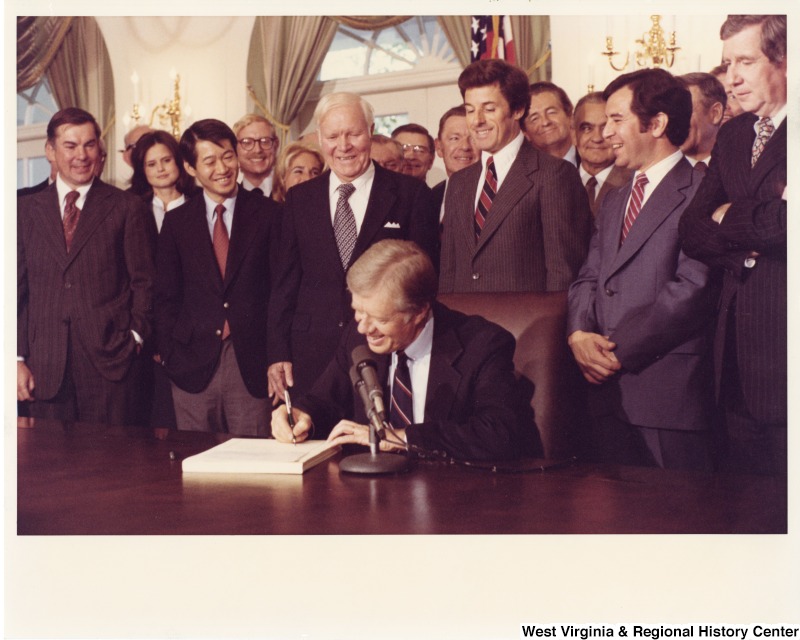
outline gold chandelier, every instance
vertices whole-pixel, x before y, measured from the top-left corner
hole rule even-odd
[[[665,67],[670,68],[674,65],[675,53],[681,48],[676,45],[676,34],[673,30],[669,37],[669,44],[665,39],[664,31],[660,23],[661,15],[651,15],[652,26],[648,32],[634,42],[640,47],[635,51],[636,65],[640,67],[659,68]],[[614,57],[620,55],[620,52],[614,50],[613,40],[612,36],[606,36],[606,50],[601,54],[607,57],[610,65],[615,71],[622,71],[627,67],[630,56],[629,52],[625,52],[625,62],[619,67],[614,64]]]

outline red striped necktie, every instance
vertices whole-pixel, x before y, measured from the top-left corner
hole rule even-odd
[[[625,215],[620,244],[624,242],[633,224],[640,212],[642,205],[645,186],[649,181],[645,173],[641,173],[636,176],[633,188],[628,209]]]
[[[474,217],[474,230],[476,241],[479,239],[494,198],[497,191],[497,176],[496,169],[492,155],[487,160],[485,181],[479,198]]]

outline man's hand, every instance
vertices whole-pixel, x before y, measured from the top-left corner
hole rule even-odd
[[[592,332],[576,331],[567,338],[574,357],[586,380],[593,384],[602,384],[615,375],[622,367],[613,352],[617,345],[606,337]]]
[[[369,438],[370,430],[369,426],[356,423],[349,420],[341,420],[334,428],[328,438],[329,443],[340,445],[345,444],[357,444],[369,446]],[[380,449],[383,451],[406,450],[403,446],[383,438],[380,442]],[[392,435],[387,436],[392,440],[398,438],[405,442],[406,440],[404,429],[395,429]]]
[[[310,415],[298,409],[293,407],[292,412],[295,423],[294,429],[290,428],[286,407],[285,405],[275,409],[272,413],[271,427],[273,437],[280,442],[293,443],[293,437],[295,442],[301,442],[306,440],[310,437],[312,430],[312,420]]]
[[[275,406],[283,399],[286,389],[292,387],[294,383],[292,366],[292,362],[277,362],[269,366],[268,371],[268,394],[272,399],[272,405]]]
[[[19,361],[17,363],[17,397],[19,401],[31,401],[35,399],[34,396],[35,383],[33,374],[27,366],[25,362]]]
[[[712,215],[712,220],[720,225],[728,209],[732,203],[725,203],[717,208]]]

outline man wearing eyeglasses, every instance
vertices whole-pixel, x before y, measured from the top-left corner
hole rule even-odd
[[[397,127],[392,133],[392,138],[401,144],[403,148],[404,161],[403,172],[424,182],[433,163],[434,157],[434,140],[426,128],[418,124],[411,123]]]
[[[273,170],[279,147],[279,141],[276,135],[274,126],[265,118],[256,114],[248,114],[234,124],[233,129],[237,139],[237,152],[242,179],[241,185],[246,190],[260,189],[264,196],[270,197],[273,185]]]

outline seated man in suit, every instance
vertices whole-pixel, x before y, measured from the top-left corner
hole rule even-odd
[[[271,392],[276,401],[284,397],[285,388],[293,386],[298,395],[308,390],[327,364],[351,316],[345,275],[350,266],[371,244],[386,238],[414,240],[436,260],[438,236],[430,189],[420,180],[385,169],[370,160],[373,119],[372,105],[353,93],[332,93],[321,98],[315,113],[319,142],[330,171],[292,188],[287,195],[281,226],[281,237],[274,288],[269,311],[269,347]]]
[[[633,181],[607,195],[599,207],[589,255],[568,295],[567,341],[583,374],[590,383],[590,406],[594,414],[589,455],[602,461],[622,464],[711,470],[710,434],[711,384],[709,337],[718,289],[711,285],[709,268],[681,252],[677,223],[702,180],[678,149],[687,137],[692,110],[690,94],[678,78],[661,69],[648,69],[622,75],[608,85],[602,96],[607,100],[605,135],[614,149],[617,165],[635,171]]]
[[[578,101],[573,114],[577,148],[580,156],[579,174],[588,194],[591,210],[593,214],[608,192],[621,186],[629,181],[633,172],[629,169],[615,165],[614,152],[609,141],[605,139],[603,132],[606,122],[605,107],[606,103],[601,92],[593,92],[584,96]]]
[[[185,168],[203,190],[165,217],[158,243],[156,291],[156,323],[160,360],[171,380],[178,429],[227,432],[239,435],[268,435],[269,417],[267,370],[267,312],[270,293],[271,258],[276,240],[278,203],[238,186],[237,137],[224,122],[208,119],[196,122],[182,134],[180,145]]]
[[[519,126],[529,107],[529,83],[524,71],[502,60],[487,59],[473,62],[459,76],[459,86],[466,109],[468,127],[476,146],[481,152],[480,161],[452,175],[445,197],[446,214],[442,233],[441,252],[440,289],[443,293],[492,291],[565,291],[574,279],[586,255],[591,234],[592,219],[587,196],[575,167],[535,148],[524,137]]]
[[[495,460],[516,458],[531,454],[535,428],[526,415],[524,396],[518,392],[513,366],[514,338],[504,329],[478,316],[467,316],[436,302],[437,277],[429,256],[412,242],[386,239],[371,246],[350,269],[347,277],[355,319],[343,336],[331,362],[308,394],[296,400],[294,408],[295,428],[289,428],[285,407],[273,411],[273,436],[284,442],[324,436],[339,444],[349,443],[368,444],[369,430],[362,401],[354,394],[349,372],[353,348],[366,344],[375,359],[379,379],[383,381],[393,433],[380,444],[385,449],[410,447],[412,451],[435,452],[467,460]]]

